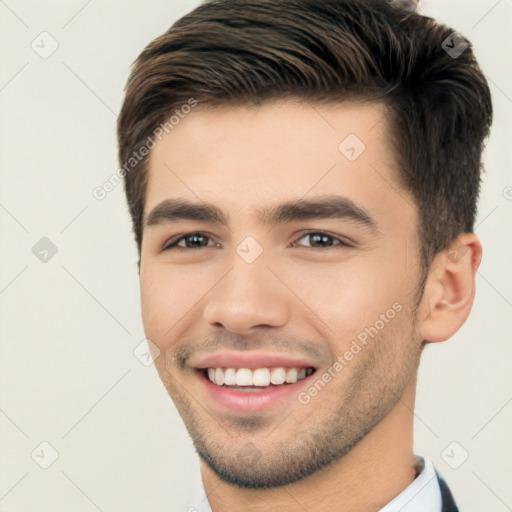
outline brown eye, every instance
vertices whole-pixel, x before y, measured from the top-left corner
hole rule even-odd
[[[166,245],[163,250],[169,250],[174,248],[183,249],[200,249],[208,246],[208,240],[212,240],[209,237],[201,233],[190,233],[192,234],[187,234]],[[184,245],[180,243],[184,240]]]
[[[333,247],[338,246],[348,247],[350,245],[345,242],[339,238],[333,236],[329,234],[321,232],[310,232],[305,234],[298,240],[308,239],[311,247],[317,249],[328,249]]]

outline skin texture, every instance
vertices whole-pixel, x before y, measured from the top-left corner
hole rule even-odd
[[[155,367],[182,417],[201,459],[201,475],[213,511],[242,510],[317,510],[376,511],[397,496],[415,477],[412,443],[416,375],[424,340],[432,342],[447,340],[465,321],[473,303],[475,273],[481,259],[481,246],[475,234],[462,234],[446,251],[437,255],[429,272],[420,306],[416,308],[421,275],[417,229],[418,213],[410,193],[399,187],[384,106],[365,104],[310,105],[296,101],[281,101],[256,108],[227,107],[213,111],[196,109],[176,126],[151,152],[144,218],[163,200],[174,198],[210,203],[221,209],[230,221],[226,227],[191,219],[158,223],[144,228],[140,272],[142,315],[146,336],[157,346]],[[294,398],[267,412],[244,415],[224,411],[204,397],[194,367],[200,357],[219,349],[275,351],[305,357],[316,367],[318,377],[327,372],[363,330],[374,325],[394,305],[400,309],[307,405]],[[377,232],[350,219],[295,219],[270,227],[258,221],[255,211],[292,200],[321,198],[331,194],[348,198],[374,218]],[[253,237],[264,251],[249,265],[235,250],[247,236]],[[353,162],[338,147],[349,134],[355,134],[366,147]],[[199,242],[181,239],[181,249],[162,250],[168,242],[196,232],[206,237]],[[307,232],[329,234],[319,245]],[[248,449],[254,456],[252,462],[241,458]]]

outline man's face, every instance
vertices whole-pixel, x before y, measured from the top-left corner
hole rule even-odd
[[[269,487],[296,481],[341,458],[393,409],[407,387],[413,382],[421,351],[421,340],[416,329],[414,310],[421,273],[416,226],[418,217],[412,197],[398,185],[396,165],[389,140],[384,106],[349,104],[313,106],[298,102],[281,102],[253,109],[233,107],[210,111],[196,109],[163,138],[152,151],[149,169],[140,271],[143,322],[147,338],[160,349],[154,365],[182,417],[200,456],[224,480],[246,487]],[[187,207],[170,208],[177,200],[215,208],[194,217]],[[331,198],[330,208],[316,203]]]

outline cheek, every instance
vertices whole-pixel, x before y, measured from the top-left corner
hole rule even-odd
[[[157,272],[147,271],[141,274],[140,282],[141,298],[141,314],[146,336],[161,348],[168,332],[176,322],[178,315],[183,314],[179,309],[179,304],[182,303],[183,295],[182,287],[177,287],[164,272]]]
[[[155,264],[146,266],[141,270],[140,279],[141,314],[146,336],[161,348],[163,348],[174,340],[187,325],[186,319],[197,313],[200,299],[204,296],[208,289],[209,278],[205,272],[201,272],[197,269],[173,268],[169,266]]]
[[[348,262],[330,265],[313,264],[310,268],[303,267],[288,268],[286,282],[295,284],[291,288],[297,291],[297,295],[312,309],[327,318],[341,322],[357,323],[361,320],[381,312],[383,306],[388,307],[397,299],[400,287],[395,270],[387,268],[369,258],[364,261],[362,257]]]
[[[381,258],[377,261],[373,261],[374,258],[355,259],[338,264],[304,267],[289,268],[284,279],[296,293],[299,298],[325,323],[327,330],[325,334],[328,339],[334,336],[344,340],[355,335],[367,326],[372,325],[396,302],[403,303],[405,298],[400,279],[404,278],[393,265],[398,266],[399,260],[392,265],[383,265]]]

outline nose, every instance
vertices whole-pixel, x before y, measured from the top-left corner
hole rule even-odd
[[[269,270],[266,260],[262,257],[251,263],[247,263],[235,253],[231,261],[231,269],[211,291],[205,298],[206,302],[203,311],[203,319],[212,326],[221,327],[240,335],[249,334],[257,328],[266,327],[282,327],[289,321],[291,303],[289,293],[286,288],[275,276],[275,269]]]

